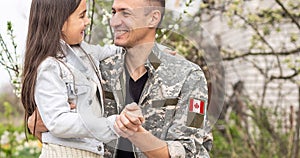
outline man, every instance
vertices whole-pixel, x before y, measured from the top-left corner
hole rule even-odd
[[[190,100],[200,101],[203,105],[207,105],[207,83],[203,72],[198,66],[186,60],[171,56],[162,52],[155,43],[155,37],[156,31],[163,17],[165,4],[165,0],[114,0],[112,8],[112,16],[110,24],[114,31],[114,44],[124,48],[124,52],[113,57],[109,58],[101,63],[101,69],[106,93],[106,110],[109,114],[119,113],[124,109],[124,105],[135,102],[141,107],[145,120],[144,126],[138,126],[132,116],[123,112],[117,117],[115,125],[116,132],[121,136],[117,143],[117,149],[115,153],[109,152],[106,154],[124,158],[131,157],[157,157],[161,158],[166,157],[209,157],[208,151],[209,147],[207,149],[203,146],[203,142],[212,142],[212,137],[203,130],[201,123],[192,127],[191,124],[196,117],[189,110]],[[107,148],[115,146],[110,144]]]
[[[161,158],[166,157],[209,157],[208,151],[211,148],[205,148],[203,144],[212,141],[212,137],[203,130],[200,123],[192,126],[190,122],[193,122],[194,117],[189,110],[190,104],[190,100],[196,100],[201,101],[207,104],[207,83],[203,72],[198,66],[186,60],[178,58],[162,52],[155,43],[155,34],[164,14],[165,1],[161,0],[114,0],[112,11],[113,15],[110,24],[114,31],[114,41],[115,45],[124,47],[124,53],[116,55],[101,62],[101,69],[105,91],[106,101],[105,106],[107,115],[119,113],[123,111],[117,119],[114,127],[117,133],[121,136],[116,144],[107,144],[105,148],[113,150],[108,150],[103,157],[120,157],[124,158],[131,157],[157,157]],[[129,111],[133,109],[126,110],[125,105],[134,102],[138,103],[143,113],[145,121],[141,127],[136,121],[136,117]],[[114,147],[118,148],[114,151]]]

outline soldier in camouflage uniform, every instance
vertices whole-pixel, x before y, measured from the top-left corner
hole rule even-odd
[[[136,131],[130,131],[133,135],[126,135],[126,131],[130,130],[129,127],[135,125],[128,119],[125,121],[120,118],[115,126],[116,130],[121,136],[128,137],[129,141],[133,144],[134,157],[142,158],[147,156],[160,157],[164,157],[165,152],[167,157],[209,157],[208,152],[212,146],[204,146],[205,142],[212,142],[212,137],[211,133],[207,133],[202,129],[209,124],[205,123],[206,117],[202,121],[198,122],[198,115],[190,111],[190,99],[201,100],[207,105],[208,94],[207,83],[203,72],[200,67],[186,60],[165,53],[160,50],[154,42],[156,29],[163,15],[162,10],[158,11],[155,7],[164,7],[164,1],[152,0],[114,0],[112,12],[113,16],[111,20],[111,25],[115,32],[114,41],[116,45],[125,47],[122,54],[118,54],[101,62],[101,68],[105,93],[105,110],[108,116],[114,114],[119,114],[129,102],[127,100],[130,87],[128,83],[131,77],[136,82],[146,74],[147,79],[145,82],[137,102],[141,108],[146,122]],[[141,18],[137,10],[131,11],[136,7],[144,7],[149,4],[155,6],[151,13],[153,21],[144,26],[140,26],[137,31],[133,28],[142,21],[147,21],[147,15]],[[109,157],[113,156],[115,151],[113,149],[117,143],[115,142],[106,146],[107,150],[104,157]],[[151,142],[155,142],[148,149],[155,153],[151,156],[145,148]],[[137,63],[144,63],[135,67],[133,66]],[[149,39],[149,35],[152,42],[145,40],[145,38]],[[148,44],[142,45],[143,42]],[[146,26],[151,25],[151,27]]]
[[[202,145],[204,140],[208,141],[211,140],[211,136],[204,132],[202,128],[189,127],[187,120],[190,98],[196,98],[207,99],[207,88],[205,76],[201,69],[196,65],[184,59],[178,59],[178,57],[172,56],[161,51],[155,46],[145,64],[149,78],[142,92],[138,105],[140,105],[146,121],[143,125],[144,128],[161,140],[165,140],[168,145],[169,152],[171,157],[185,157],[189,158],[194,157],[209,157],[207,149]],[[125,51],[123,54],[119,54],[102,62],[101,66],[102,76],[105,81],[104,83],[106,100],[105,99],[106,111],[109,111],[108,115],[118,113],[122,109],[125,104],[124,91],[125,89],[124,84],[125,71],[124,65]],[[142,153],[138,152],[138,157],[144,157]]]
[[[141,7],[146,4],[154,6],[159,6],[164,7],[164,1],[160,0],[115,0],[113,7],[113,14],[111,24],[115,32],[115,44],[125,48],[122,54],[120,54],[101,62],[101,68],[103,79],[105,94],[105,109],[107,116],[120,113],[128,102],[125,100],[128,95],[128,78],[131,77],[139,81],[140,74],[136,75],[136,72],[141,72],[146,74],[147,79],[137,102],[140,106],[143,114],[146,121],[143,125],[138,127],[138,131],[133,131],[134,135],[128,135],[129,140],[134,144],[134,157],[142,158],[154,151],[156,155],[151,157],[209,157],[208,151],[211,149],[211,145],[204,145],[212,141],[211,133],[206,133],[203,126],[207,125],[205,116],[203,122],[199,122],[198,115],[189,110],[190,99],[203,100],[207,105],[207,83],[203,72],[200,67],[184,59],[180,59],[176,57],[164,53],[154,44],[156,28],[160,22],[163,15],[152,9],[147,9],[147,15],[131,11],[133,7]],[[115,153],[116,142],[112,142],[106,145],[106,152],[104,157],[112,157]],[[138,31],[132,31],[135,29],[129,29],[128,22],[134,22],[130,24],[144,24],[140,21],[147,23],[148,26],[139,27]],[[129,71],[131,63],[144,63],[138,68],[134,69],[143,71]],[[134,53],[142,54],[136,61],[126,62]],[[129,126],[123,122],[123,127],[115,126],[117,132],[124,131],[124,128]],[[143,41],[145,37],[149,38],[149,30],[152,44],[149,44],[149,40]],[[140,49],[137,47],[143,42],[148,44]],[[152,15],[150,22],[146,19],[148,15]],[[150,144],[150,148],[145,149],[145,144]],[[133,37],[126,34],[136,34]],[[120,123],[120,117],[115,121]],[[161,18],[156,16],[161,14]],[[122,25],[118,29],[117,25]],[[140,19],[142,15],[144,19]],[[118,156],[124,157],[122,154]],[[127,136],[119,133],[122,136]],[[121,12],[123,18],[119,13]]]

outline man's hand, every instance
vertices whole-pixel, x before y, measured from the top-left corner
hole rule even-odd
[[[41,135],[43,132],[47,132],[48,130],[44,124],[37,109],[33,112],[33,114],[28,118],[28,122],[27,125],[30,131],[38,140],[42,142],[42,138]],[[36,120],[36,125],[35,123]]]
[[[38,140],[42,142],[42,139],[41,135],[43,132],[47,132],[48,130],[44,124],[42,120],[39,112],[37,108],[33,113],[28,119],[27,125],[30,131]],[[70,106],[70,108],[71,110],[76,109],[76,104],[72,103],[74,102],[69,102]],[[35,118],[36,120],[36,127],[35,124]],[[35,130],[34,128],[35,125]]]
[[[136,103],[132,103],[127,105],[126,106],[119,116],[117,116],[116,121],[114,125],[114,127],[117,133],[121,136],[125,138],[127,138],[135,134],[139,129],[144,121],[145,121],[140,108]]]
[[[174,56],[177,55],[177,51],[174,51],[169,48],[165,48],[163,51],[169,54]]]
[[[145,120],[143,116],[141,108],[134,102],[133,103],[126,105],[122,112],[121,111],[121,115],[125,115],[129,120],[132,123],[136,125],[140,125],[144,123]]]

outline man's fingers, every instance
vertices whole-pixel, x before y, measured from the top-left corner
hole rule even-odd
[[[120,114],[125,113],[127,117],[132,123],[137,125],[141,123],[144,123],[144,119],[141,108],[134,102],[133,103],[126,105],[126,106],[122,112],[122,113]]]
[[[114,125],[114,129],[117,134],[123,137],[125,136],[125,134],[119,127],[117,122],[115,122]]]
[[[125,108],[130,111],[140,110],[140,108],[135,102],[131,102],[133,103],[127,104]]]
[[[29,116],[29,117],[27,121],[28,121],[27,125],[29,129],[30,132],[33,133],[34,127],[34,122],[36,114],[35,115],[36,111],[35,110],[31,116]]]
[[[176,55],[177,53],[177,52],[172,50],[168,48],[165,48],[163,51],[172,55]]]
[[[121,114],[120,116],[120,120],[123,125],[127,128],[134,131],[137,131],[139,125],[141,125],[141,123],[139,119],[137,118],[130,118],[130,119],[125,115],[127,114]]]
[[[35,133],[33,134],[38,135],[38,133],[47,132],[48,130],[44,124],[39,113],[37,109],[33,112],[33,114],[28,118],[28,122],[27,125],[31,133],[33,133],[33,132],[35,128]]]
[[[42,142],[42,133],[38,132],[37,133],[36,131],[35,136],[40,142]]]
[[[120,116],[117,116],[117,118],[115,122],[114,127],[117,133],[121,136],[125,138],[126,138],[133,135],[134,133],[135,132],[131,130],[126,127],[122,122]]]
[[[137,115],[136,113],[129,111],[127,111],[124,113],[126,116],[133,124],[138,125],[142,125],[140,124],[144,123],[145,120],[143,116],[141,115]]]
[[[71,102],[70,103],[70,109],[72,110],[76,108],[76,104],[75,104]]]
[[[44,122],[43,122],[41,117],[39,111],[35,111],[37,112],[37,119],[36,126],[36,130],[40,132],[47,132],[48,130],[45,125]]]

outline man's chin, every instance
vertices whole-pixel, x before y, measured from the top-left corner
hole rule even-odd
[[[127,43],[125,42],[123,42],[115,40],[114,43],[116,46],[125,47],[127,47]]]

